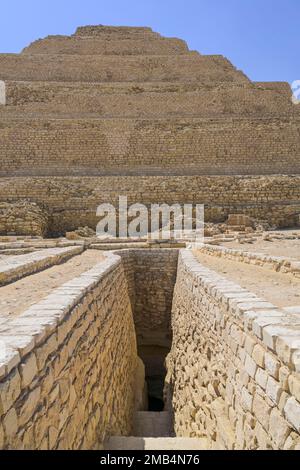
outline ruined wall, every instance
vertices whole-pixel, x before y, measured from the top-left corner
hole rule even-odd
[[[299,120],[231,120],[226,121],[193,119],[182,119],[174,121],[166,120],[103,119],[95,120],[36,120],[16,121],[4,119],[0,123],[0,176],[15,175],[76,175],[134,174],[138,175],[165,174],[189,175],[194,174],[228,175],[259,174],[300,174],[299,143]]]
[[[99,220],[96,216],[96,210],[99,204],[108,202],[117,206],[119,195],[128,196],[128,205],[137,202],[148,205],[152,203],[204,203],[206,207],[205,216],[207,221],[213,221],[218,222],[226,220],[229,213],[244,213],[261,220],[266,220],[273,224],[286,224],[292,214],[300,213],[300,178],[296,176],[244,177],[226,177],[222,176],[208,177],[144,177],[131,177],[114,177],[24,178],[19,177],[11,178],[1,178],[0,183],[0,201],[8,201],[13,202],[21,199],[25,199],[45,205],[50,216],[49,223],[51,233],[61,233],[87,225],[95,228]]]
[[[110,435],[126,435],[130,433],[132,416],[135,400],[136,371],[138,364],[135,334],[131,307],[120,257],[109,255],[107,260],[57,289],[42,301],[17,317],[1,318],[0,405],[0,449],[84,449],[101,448],[104,439]]]
[[[173,392],[173,406],[176,432],[178,436],[206,436],[214,449],[300,449],[300,401],[299,356],[300,320],[299,315],[285,313],[221,276],[200,265],[189,250],[181,250],[179,257],[178,272],[174,295],[172,317],[173,345],[168,360],[167,393]]]

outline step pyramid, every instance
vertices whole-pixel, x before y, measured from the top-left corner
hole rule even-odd
[[[0,105],[0,201],[17,207],[27,201],[40,207],[49,220],[47,235],[62,234],[81,225],[97,226],[96,207],[103,202],[117,205],[119,195],[127,195],[129,203],[181,203],[206,204],[206,221],[221,222],[231,213],[243,213],[278,226],[290,225],[300,210],[300,107],[292,103],[290,86],[286,83],[253,82],[222,55],[204,55],[190,50],[184,40],[164,37],[148,28],[139,27],[81,26],[72,36],[51,36],[35,41],[19,54],[0,54],[0,80],[5,90],[5,105]],[[0,232],[4,231],[0,220]]]

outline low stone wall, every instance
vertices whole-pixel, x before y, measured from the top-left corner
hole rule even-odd
[[[228,248],[221,246],[215,246],[207,244],[198,244],[197,248],[202,252],[213,256],[225,258],[263,267],[279,272],[291,274],[296,277],[300,277],[300,262],[291,258],[280,256],[273,256],[262,253],[249,252],[247,251]]]
[[[170,397],[173,392],[173,403],[175,430],[178,436],[206,436],[214,449],[300,449],[300,314],[282,311],[214,272],[200,265],[189,250],[180,250],[177,279],[174,294],[172,317],[173,345],[168,358],[168,373],[166,394]]]
[[[130,433],[135,398],[136,374],[138,369],[138,383],[140,379],[141,368],[137,356],[135,335],[131,307],[127,291],[127,285],[120,257],[109,255],[108,259],[87,272],[60,287],[43,300],[13,320],[1,318],[0,405],[0,449],[84,449],[101,448],[104,439],[112,435],[125,435]]]
[[[81,253],[83,250],[83,246],[76,246],[78,247],[55,248],[51,248],[37,251],[33,253],[9,257],[1,261],[0,262],[0,286],[10,283],[23,277],[48,268],[54,265],[59,264],[71,257]]]

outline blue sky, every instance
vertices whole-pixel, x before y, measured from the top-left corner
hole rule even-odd
[[[78,25],[93,24],[116,25],[149,26],[163,35],[182,38],[186,40],[190,48],[205,54],[223,54],[252,79],[258,81],[293,81],[300,78],[299,42],[300,30],[300,0],[120,0],[10,0],[1,2],[0,19],[0,52],[17,52],[34,40],[50,34],[72,34]]]

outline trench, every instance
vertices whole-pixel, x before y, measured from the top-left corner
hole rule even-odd
[[[172,342],[171,317],[172,303],[177,271],[178,249],[153,249],[151,250],[132,250],[129,255],[121,251],[117,254],[122,256],[130,294],[136,333],[138,354],[144,365],[148,400],[147,411],[158,412],[167,411],[167,404],[164,397],[166,370],[165,360],[171,348]]]

